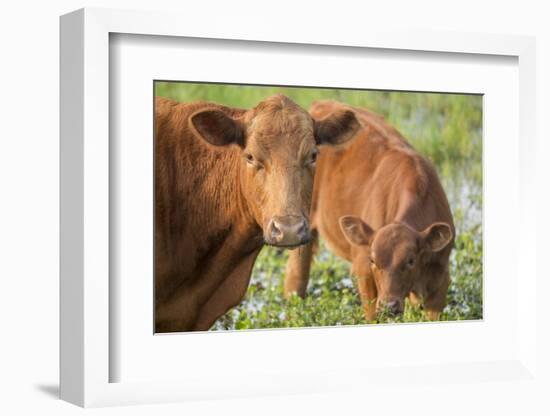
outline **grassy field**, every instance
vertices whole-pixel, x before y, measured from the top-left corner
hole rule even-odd
[[[448,304],[441,316],[441,320],[469,320],[482,318],[482,264],[483,256],[482,231],[482,96],[470,95],[293,88],[193,84],[156,82],[156,95],[183,101],[205,100],[242,108],[252,107],[269,95],[282,92],[307,109],[313,101],[328,98],[368,108],[382,115],[405,136],[417,150],[431,159],[435,164],[450,202],[457,231],[456,243],[451,258],[451,284],[448,294]],[[241,303],[218,320],[213,330],[365,324],[361,306],[348,263],[329,252],[322,243],[314,261],[307,296],[304,300],[297,297],[287,300],[282,297],[282,285],[288,252],[270,247],[264,248],[256,261],[247,295]],[[416,322],[424,320],[422,311],[407,304],[404,315],[398,318],[381,317],[377,322]]]

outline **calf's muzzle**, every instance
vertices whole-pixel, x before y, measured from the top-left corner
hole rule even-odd
[[[380,302],[378,310],[385,310],[385,312],[392,316],[397,316],[402,314],[404,309],[404,303],[397,299],[391,299],[384,302]]]

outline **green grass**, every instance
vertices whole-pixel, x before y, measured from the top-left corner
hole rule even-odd
[[[273,93],[284,93],[306,109],[316,100],[333,99],[357,106],[365,107],[382,115],[405,136],[416,149],[434,162],[450,201],[457,231],[456,246],[451,255],[451,285],[448,292],[448,304],[441,316],[442,320],[482,319],[482,97],[475,95],[371,91],[194,84],[156,82],[156,94],[181,101],[211,101],[230,106],[249,108]],[[349,272],[349,263],[332,255],[322,243],[313,264],[308,293],[305,299],[295,298],[284,300],[282,294],[284,271],[288,252],[269,247],[264,248],[256,261],[250,285],[243,302],[217,321],[213,329],[241,329],[366,324],[353,278]],[[422,309],[407,304],[403,316],[399,318],[380,317],[377,322],[416,322],[424,320]]]

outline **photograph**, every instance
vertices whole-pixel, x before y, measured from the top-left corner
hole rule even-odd
[[[346,88],[208,83],[154,80],[154,333],[271,329],[476,320],[483,320],[483,94],[351,89]]]

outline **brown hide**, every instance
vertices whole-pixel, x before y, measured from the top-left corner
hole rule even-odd
[[[393,313],[402,312],[405,295],[410,295],[413,300],[423,302],[430,318],[435,319],[444,306],[449,279],[448,264],[455,232],[449,204],[434,167],[426,158],[417,153],[397,131],[386,123],[382,117],[366,110],[331,101],[314,103],[309,113],[317,120],[337,111],[352,110],[363,126],[355,139],[342,148],[323,148],[318,159],[311,212],[311,229],[323,238],[334,253],[352,262],[352,272],[356,275],[359,290],[367,319],[374,319],[375,315],[388,305]],[[295,292],[304,297],[312,251],[305,247],[290,254],[285,283],[286,297]]]
[[[315,122],[309,114],[286,97],[276,94],[249,110],[234,109],[211,103],[179,103],[161,97],[155,100],[155,331],[169,332],[207,329],[230,308],[240,302],[245,293],[256,256],[264,243],[285,247],[303,244],[310,240],[308,213],[310,208],[317,149],[317,145],[330,141],[336,143],[348,140],[360,126],[351,111],[332,113],[326,120]]]

